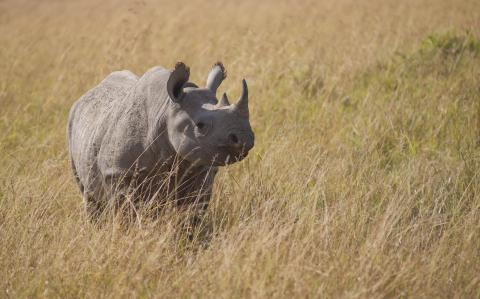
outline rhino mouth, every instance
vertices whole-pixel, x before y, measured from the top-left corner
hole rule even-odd
[[[220,149],[220,153],[215,156],[214,159],[215,164],[219,164],[219,166],[229,165],[234,163],[239,162],[246,158],[248,155],[248,151],[246,150],[220,146],[219,149]]]
[[[227,155],[227,157],[225,161],[226,166],[227,165],[242,161],[244,159],[248,156],[248,152],[243,153],[230,155]]]
[[[233,148],[221,146],[217,146],[216,150],[210,151],[201,151],[200,146],[191,151],[186,155],[182,158],[193,163],[201,165],[219,166],[223,166],[230,165],[243,160],[248,156],[248,151],[241,150]],[[210,159],[206,158],[210,155]]]

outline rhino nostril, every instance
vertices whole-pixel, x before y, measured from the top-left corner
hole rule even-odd
[[[229,141],[233,144],[237,144],[239,143],[239,139],[238,139],[237,135],[236,135],[232,133],[228,135],[228,137]]]

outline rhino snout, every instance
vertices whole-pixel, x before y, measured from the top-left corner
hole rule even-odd
[[[254,144],[254,137],[252,133],[234,132],[230,132],[227,136],[227,145],[237,154],[246,156],[247,153],[253,148]]]

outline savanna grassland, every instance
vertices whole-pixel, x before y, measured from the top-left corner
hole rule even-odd
[[[335,1],[111,1],[24,1],[2,0],[0,10],[0,298],[100,298],[187,298],[292,297],[325,298],[480,298],[480,0]],[[68,162],[65,129],[69,108],[80,96],[114,70],[129,69],[140,75],[155,64],[171,68],[179,60],[191,66],[192,82],[204,82],[211,65],[218,60],[224,61],[229,77],[219,89],[228,91],[231,98],[238,97],[243,76],[249,81],[251,122],[256,134],[256,147],[246,160],[221,170],[215,185],[213,200],[201,224],[191,233],[184,229],[185,212],[168,210],[158,219],[142,218],[126,228],[113,220],[99,229],[87,221],[79,191],[74,182]]]

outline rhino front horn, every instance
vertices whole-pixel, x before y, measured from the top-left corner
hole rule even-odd
[[[239,99],[235,105],[234,109],[241,115],[248,118],[249,117],[248,100],[248,89],[247,84],[245,79],[243,79],[242,82],[242,93]]]

